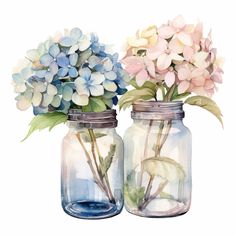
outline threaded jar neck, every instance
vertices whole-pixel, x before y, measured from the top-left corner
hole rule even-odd
[[[135,102],[133,105],[133,111],[132,109],[131,115],[132,119],[144,119],[151,120],[149,119],[156,120],[180,120],[184,118],[183,103],[182,101],[167,102],[159,101],[141,101],[139,102]]]
[[[116,118],[116,110],[113,109],[104,111],[102,112],[81,112],[80,110],[76,109],[70,109],[68,115],[68,121],[72,122],[76,122],[78,128],[113,128],[117,127],[117,124],[118,122]]]

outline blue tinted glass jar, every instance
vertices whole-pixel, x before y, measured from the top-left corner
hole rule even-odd
[[[68,120],[69,131],[63,140],[62,147],[61,191],[62,206],[65,212],[70,215],[78,218],[95,219],[111,217],[120,213],[123,206],[123,143],[121,138],[116,132],[115,128],[117,125],[116,114],[116,110],[109,110],[102,112],[90,112],[84,113],[74,109],[69,111]]]
[[[127,130],[124,137],[125,151],[125,207],[129,212],[140,216],[151,217],[164,217],[181,215],[187,212],[190,206],[191,198],[191,134],[188,128],[183,124],[182,120],[184,116],[184,112],[182,108],[183,102],[149,102],[138,102],[133,105],[133,110],[131,114],[134,121],[133,125]]]

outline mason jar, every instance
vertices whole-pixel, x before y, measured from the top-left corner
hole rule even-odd
[[[175,102],[159,102],[149,101],[147,102],[136,102],[133,106],[131,116],[133,120],[133,124],[126,132],[124,136],[125,154],[125,181],[124,186],[125,206],[128,211],[136,215],[148,217],[164,217],[181,215],[187,212],[190,208],[191,196],[191,134],[189,130],[183,123],[184,114],[183,107],[183,103],[179,101]]]
[[[123,203],[123,143],[121,138],[116,132],[117,123],[115,110],[109,110],[102,112],[81,112],[75,109],[70,109],[68,116],[68,123],[69,131],[63,140],[62,147],[61,184],[61,196],[62,206],[65,212],[70,215],[79,218],[92,219],[107,218],[118,214],[122,211]]]

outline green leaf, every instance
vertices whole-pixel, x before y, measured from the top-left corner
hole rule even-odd
[[[156,157],[152,157],[147,159],[142,162],[144,171],[148,173],[150,176],[155,177],[153,176],[158,176],[171,182],[172,181],[176,181],[176,179],[178,179],[183,180],[185,177],[185,172],[182,166],[174,160],[170,158],[166,157],[162,157],[154,158]]]
[[[83,141],[89,143],[87,142],[91,142],[91,138],[88,131],[83,131],[79,132],[81,135],[81,137]],[[106,136],[108,134],[102,133],[96,133],[94,134],[96,139],[99,138]]]
[[[162,192],[158,195],[160,195],[160,198],[169,199],[174,199],[174,196],[170,194],[165,192]]]
[[[186,97],[190,95],[192,93],[186,92],[185,93],[174,95],[173,94],[172,100],[179,100]]]
[[[67,120],[67,116],[65,113],[59,112],[50,112],[52,113],[47,113],[38,115],[33,118],[29,125],[30,125],[30,128],[26,136],[22,141],[26,140],[34,131],[39,130],[39,131],[44,129],[48,127],[50,132],[52,128],[61,123],[65,123]]]
[[[117,94],[118,93],[114,92],[105,91],[103,95],[102,96],[106,99],[111,99],[117,95]]]
[[[141,87],[137,85],[137,84],[135,79],[131,79],[133,80],[130,80],[129,84],[133,86],[134,88],[139,89],[143,88],[147,88],[151,89],[155,91],[157,86],[155,83],[148,81],[145,82]]]
[[[113,103],[112,99],[108,99],[104,98],[102,100],[105,104],[107,107],[112,108],[113,104]]]
[[[134,103],[135,101],[140,100],[148,100],[156,97],[156,91],[153,90],[149,88],[142,88],[140,89],[136,89],[126,92],[120,99],[118,103],[120,109],[125,109]]]
[[[219,120],[223,128],[222,114],[219,107],[217,105],[214,101],[207,97],[203,96],[194,96],[187,98],[185,101],[186,104],[199,106],[200,107],[210,112]]]
[[[106,176],[105,175],[110,167],[114,156],[115,154],[116,146],[115,144],[111,144],[110,147],[110,149],[107,156],[103,159],[103,158],[99,156],[100,166],[101,171],[102,175],[102,176]]]
[[[143,187],[132,186],[127,183],[125,183],[124,190],[125,200],[128,206],[129,205],[131,207],[136,208],[141,204],[144,198],[145,192],[145,188]]]
[[[88,105],[82,107],[82,111],[85,112],[101,112],[106,110],[106,106],[104,102],[103,102],[101,97],[97,98],[99,97],[91,97],[90,96]]]

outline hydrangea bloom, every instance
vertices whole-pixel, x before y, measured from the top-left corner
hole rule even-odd
[[[64,34],[58,34],[41,44],[35,49],[29,50],[25,58],[14,71],[13,78],[14,91],[19,94],[16,98],[17,102],[17,107],[21,110],[25,110],[32,106],[35,115],[54,111],[59,111],[67,113],[69,108],[73,107],[83,110],[83,106],[88,106],[90,102],[90,97],[95,97],[105,103],[108,110],[112,105],[117,103],[116,96],[125,93],[127,84],[129,78],[118,61],[118,53],[112,54],[107,50],[107,46],[99,42],[98,37],[93,33],[85,35],[80,29],[75,28],[70,31],[65,29]]]
[[[216,57],[216,49],[212,48],[211,33],[205,39],[203,36],[203,28],[201,23],[194,25],[186,24],[182,16],[177,16],[171,21],[159,27],[151,26],[144,30],[143,31],[139,30],[135,37],[128,38],[126,54],[122,61],[125,66],[125,70],[136,80],[137,85],[141,87],[147,80],[157,84],[165,89],[175,86],[178,94],[182,94],[186,92],[193,92],[199,95],[208,96],[212,96],[216,88],[216,83],[222,83],[222,61]]]

